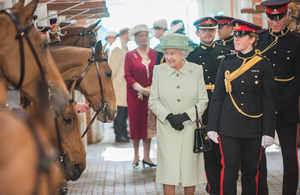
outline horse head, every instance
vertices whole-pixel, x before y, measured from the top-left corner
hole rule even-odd
[[[114,118],[117,110],[116,105],[116,99],[113,87],[112,80],[112,72],[108,64],[108,60],[104,53],[101,41],[98,41],[96,44],[95,50],[92,58],[88,61],[90,61],[89,69],[86,69],[82,75],[85,76],[77,80],[76,86],[81,93],[84,94],[87,100],[90,104],[94,110],[94,111],[99,113],[97,119],[103,122],[111,122]],[[95,66],[92,64],[94,62]]]
[[[76,25],[70,24],[72,25],[61,24],[61,33],[66,35],[60,37],[61,39],[61,43],[67,45],[71,45],[85,47],[94,47],[96,42],[96,37],[98,29],[101,28],[96,26],[100,23],[100,20],[94,24],[92,24],[87,27],[86,27],[82,25]]]
[[[62,116],[58,117],[51,123],[49,128],[51,136],[50,134],[52,144],[55,145],[59,152],[59,161],[61,165],[61,169],[65,179],[68,181],[70,180],[74,181],[78,179],[84,170],[86,166],[86,154],[81,137],[80,121],[75,105],[76,103],[74,102],[72,92],[73,94],[74,85],[69,89],[70,99],[69,104],[66,109],[64,114]]]
[[[0,13],[0,36],[1,40],[0,47],[0,67],[4,76],[8,81],[9,85],[19,88],[26,98],[33,102],[33,105],[37,100],[38,95],[35,89],[39,79],[43,79],[47,81],[49,90],[49,97],[55,114],[61,114],[68,103],[68,91],[53,60],[48,47],[47,39],[33,27],[32,21],[32,17],[37,5],[37,1],[32,1],[24,7],[22,6],[22,2],[13,8],[10,12],[2,11]]]

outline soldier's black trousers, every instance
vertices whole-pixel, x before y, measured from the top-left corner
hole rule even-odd
[[[128,135],[127,126],[126,119],[127,121],[128,116],[128,112],[127,107],[117,106],[117,111],[118,109],[117,115],[114,120],[114,131],[116,135],[117,138],[124,136],[126,137]]]
[[[299,172],[297,142],[298,144],[297,124],[291,124],[280,122],[277,119],[276,126],[276,130],[279,138],[282,154],[284,171],[283,176],[283,182],[282,195],[297,195],[298,180]],[[259,195],[265,195],[265,185],[260,183]],[[261,163],[259,170],[261,172],[267,172],[266,163]],[[264,178],[259,177],[259,181],[263,181],[266,180],[266,175],[260,175]],[[264,154],[261,158],[266,158]]]
[[[221,156],[220,151],[219,144],[217,144],[212,141],[211,140],[212,146],[212,150],[210,150],[204,153],[205,169],[208,182],[206,187],[206,191],[212,195],[219,195],[220,193],[220,174],[222,166],[221,163]]]
[[[258,167],[260,160],[262,151],[261,142],[261,138],[237,138],[221,135],[220,136],[220,143],[222,159],[221,161],[223,167],[221,171],[220,194],[225,195],[233,195],[237,194],[237,184],[239,168],[241,167],[242,177],[241,176],[242,186],[242,195],[257,195],[258,185],[257,179],[258,177]]]

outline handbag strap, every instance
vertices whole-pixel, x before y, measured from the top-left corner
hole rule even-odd
[[[196,114],[196,121],[197,129],[199,129],[200,128],[199,123],[198,111],[197,106],[195,106]]]

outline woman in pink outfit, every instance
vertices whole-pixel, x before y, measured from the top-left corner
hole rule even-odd
[[[149,47],[149,28],[143,24],[139,24],[132,29],[129,34],[130,37],[134,36],[136,42],[138,46],[138,48],[132,51],[128,52],[125,57],[125,78],[127,82],[127,99],[129,119],[130,134],[130,138],[132,141],[134,149],[134,155],[133,166],[134,168],[138,167],[139,163],[139,144],[141,139],[143,140],[144,154],[143,161],[142,161],[144,168],[146,166],[153,167],[157,166],[151,161],[149,153],[150,153],[151,138],[156,136],[156,132],[155,117],[153,113],[149,110],[148,105],[148,97],[150,93],[150,88],[152,81],[153,69],[155,64],[157,52]]]

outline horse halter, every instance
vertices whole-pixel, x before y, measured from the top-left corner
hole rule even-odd
[[[31,23],[25,28],[23,28],[23,27],[19,20],[16,16],[10,9],[5,9],[7,10],[0,10],[0,13],[5,13],[9,15],[14,23],[17,31],[16,39],[19,40],[20,63],[21,68],[20,75],[20,79],[17,85],[15,85],[15,89],[17,89],[21,88],[22,85],[24,80],[25,68],[25,55],[24,48],[23,37],[25,37],[25,39],[27,42],[34,57],[39,69],[43,81],[46,81],[43,68],[35,50],[30,40],[27,35],[30,30],[32,29],[33,25],[33,23]]]
[[[96,49],[92,48],[92,56],[89,60],[88,59],[89,63],[79,79],[77,81],[75,85],[75,89],[78,88],[81,82],[84,78],[87,73],[90,69],[93,64],[95,64],[96,67],[98,80],[100,88],[101,102],[98,109],[97,109],[95,114],[91,120],[89,124],[84,132],[81,137],[83,138],[88,131],[95,119],[98,114],[102,111],[102,115],[103,115],[106,109],[107,99],[105,101],[104,98],[103,86],[99,69],[98,62],[106,62],[109,60],[106,58],[95,58],[95,50]]]
[[[84,37],[87,35],[95,35],[96,37],[96,33],[95,33],[91,31],[85,32],[85,27],[83,27],[81,33],[78,33],[77,35],[78,37],[75,41],[73,45],[76,45],[81,38],[82,38],[82,47],[84,47]]]
[[[299,24],[300,20],[300,7],[298,10],[298,16],[297,17],[291,14],[289,14],[290,17],[294,19],[296,19],[296,24],[294,28],[295,31],[298,31],[299,29],[300,22]]]

